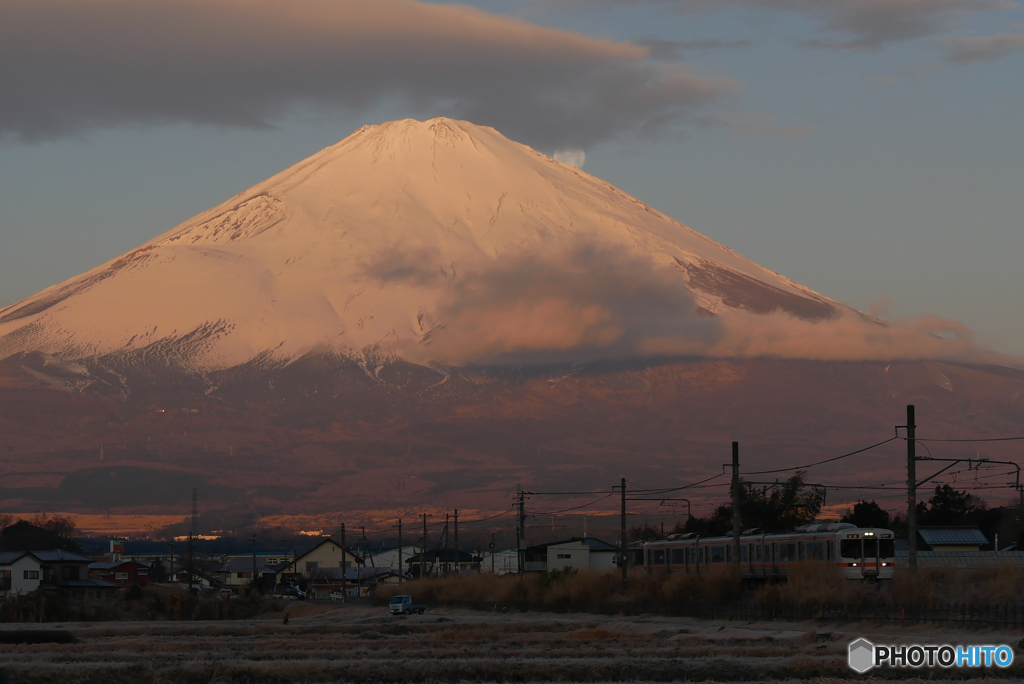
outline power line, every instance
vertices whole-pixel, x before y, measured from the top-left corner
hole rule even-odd
[[[631,491],[647,494],[657,494],[673,492],[696,487],[705,483],[723,476],[725,473],[720,473],[713,476],[695,483],[690,484],[674,488],[656,489],[646,489],[638,488]]]
[[[530,515],[551,515],[568,512],[585,508],[614,496],[614,493],[610,493],[605,496],[582,505],[566,509],[555,511],[549,511],[531,512]]]
[[[755,475],[776,473],[807,469],[815,466],[837,461],[844,458],[865,452],[901,438],[895,436],[886,440],[839,456],[808,464],[786,468],[749,472],[744,473],[744,475]]]
[[[939,439],[935,438],[931,439],[926,439],[916,438],[915,441],[920,442],[991,442],[1014,441],[1024,441],[1024,436],[1020,436],[1016,437],[983,438],[965,439]]]

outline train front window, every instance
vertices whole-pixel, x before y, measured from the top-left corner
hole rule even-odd
[[[890,539],[881,539],[879,542],[879,556],[884,559],[890,559],[895,557],[894,549],[894,540]]]
[[[861,550],[860,539],[846,539],[840,541],[840,555],[844,558],[861,558]]]
[[[863,539],[864,555],[867,559],[868,557],[873,558],[877,556],[877,540],[873,539]]]

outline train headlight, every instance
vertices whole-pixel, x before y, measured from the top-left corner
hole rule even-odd
[[[856,567],[859,565],[856,563],[852,563],[853,568],[854,567]]]

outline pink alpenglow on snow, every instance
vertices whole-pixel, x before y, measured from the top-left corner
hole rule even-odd
[[[940,359],[1005,362],[1003,358],[975,346],[961,326],[938,320],[905,325],[885,323],[825,297],[764,268],[583,171],[507,139],[493,129],[441,118],[424,121],[402,120],[365,128],[109,263],[0,311],[0,358],[32,350],[70,360],[109,355],[144,354],[197,370],[233,367],[257,358],[285,362],[318,349],[363,361],[401,359],[428,365],[665,356],[773,357],[823,359]]]

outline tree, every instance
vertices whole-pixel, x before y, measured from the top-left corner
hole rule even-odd
[[[0,534],[0,550],[9,551],[23,551],[60,549],[79,553],[81,549],[73,539],[76,529],[72,518],[55,516],[50,519],[40,515],[31,522],[21,520],[4,528]]]
[[[760,528],[770,532],[788,532],[796,526],[814,521],[824,503],[824,489],[806,483],[803,472],[799,471],[787,480],[760,486],[740,480],[740,516],[742,529]],[[717,536],[730,534],[732,530],[732,504],[725,504],[718,507],[710,518],[692,518],[687,521],[684,531],[696,533],[702,536]]]
[[[986,509],[985,503],[964,491],[955,490],[949,485],[936,486],[934,495],[927,501],[927,509],[918,504],[918,524],[936,526],[959,526],[976,524],[980,513]]]
[[[890,524],[890,517],[888,512],[883,509],[873,500],[869,502],[863,500],[854,505],[853,509],[846,514],[840,521],[850,523],[862,528],[879,528],[888,529]]]

